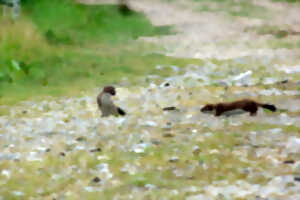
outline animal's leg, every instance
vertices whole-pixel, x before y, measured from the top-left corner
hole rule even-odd
[[[257,112],[258,109],[256,105],[253,107],[251,107],[250,112],[250,116],[254,116],[258,113]]]
[[[215,115],[215,116],[219,116],[223,113],[220,109],[216,108]]]

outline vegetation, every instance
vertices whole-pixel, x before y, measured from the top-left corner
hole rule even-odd
[[[233,16],[239,16],[255,18],[265,17],[266,15],[266,9],[264,9],[264,7],[253,4],[251,1],[247,1],[239,0],[238,1],[232,0],[212,0],[214,1],[206,0],[194,0],[195,2],[199,2],[200,4],[199,8],[201,12],[202,11],[217,12],[222,12],[227,13]]]
[[[300,0],[273,0],[271,1],[277,2],[281,2],[294,3],[300,3]]]
[[[129,16],[121,16],[116,5],[103,5],[93,6],[77,4],[69,0],[56,0],[52,1],[41,0],[37,1],[23,1],[23,12],[21,18],[15,21],[2,17],[0,19],[0,103],[13,103],[31,97],[42,95],[67,95],[77,93],[83,90],[98,87],[104,84],[119,82],[122,77],[126,77],[133,81],[141,75],[152,73],[157,64],[171,64],[175,62],[188,63],[182,59],[175,59],[151,54],[146,55],[147,51],[154,51],[152,47],[133,41],[139,37],[164,34],[170,33],[170,27],[155,27],[141,14],[136,12]],[[141,55],[141,51],[146,53]]]

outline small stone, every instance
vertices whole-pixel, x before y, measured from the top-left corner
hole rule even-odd
[[[177,157],[173,157],[169,159],[169,162],[174,163],[179,161],[179,158]]]
[[[286,160],[285,159],[284,164],[294,164],[296,162],[293,160]]]
[[[81,142],[82,141],[86,141],[86,138],[82,136],[81,136],[77,138],[76,137],[76,141]]]
[[[165,137],[174,137],[174,134],[170,133],[166,133],[162,136]]]
[[[167,107],[163,108],[163,111],[173,111],[178,109],[174,106],[169,106],[171,107]]]
[[[102,180],[98,177],[94,177],[96,178],[93,178],[92,182],[97,183],[98,183]]]
[[[92,153],[97,152],[101,152],[102,150],[99,146],[98,148],[92,149],[89,151]]]
[[[69,120],[71,119],[67,118],[63,120],[65,123],[69,123],[71,121]]]
[[[156,189],[156,186],[151,184],[146,184],[145,187],[146,189],[151,190]]]
[[[59,155],[64,157],[65,156],[67,155],[63,152],[60,152]]]
[[[200,154],[199,153],[201,152],[201,149],[197,146],[196,145],[193,149],[193,153],[195,157],[196,156]]]
[[[24,111],[23,109],[22,114],[27,114],[28,113],[25,109]]]
[[[259,196],[257,196],[256,195],[255,200],[268,200],[265,198],[263,198]]]
[[[153,121],[147,121],[143,123],[144,126],[155,127],[157,126],[157,123]]]
[[[137,144],[132,147],[132,151],[136,153],[144,153],[146,148],[147,148],[148,144],[144,143],[141,143]]]
[[[170,83],[166,83],[165,82],[164,87],[169,87],[170,85]]]
[[[187,176],[186,179],[189,180],[194,180],[196,178],[193,176]]]
[[[18,196],[24,196],[24,192],[20,191],[13,191],[13,193],[12,191],[13,195]]]
[[[153,139],[152,138],[151,143],[155,145],[160,145],[161,143],[159,140]]]
[[[48,148],[44,151],[46,152],[50,152],[51,150],[52,149]]]

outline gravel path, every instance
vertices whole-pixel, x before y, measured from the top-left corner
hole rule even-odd
[[[147,41],[156,43],[165,47],[167,55],[179,57],[200,58],[218,58],[222,59],[233,58],[244,56],[272,55],[285,54],[289,56],[297,53],[288,50],[284,51],[271,49],[264,44],[264,41],[269,39],[270,35],[263,36],[251,31],[245,31],[248,27],[263,26],[276,26],[284,28],[288,28],[296,32],[300,32],[300,6],[295,6],[284,3],[274,3],[268,0],[260,1],[252,1],[254,5],[262,6],[269,12],[266,18],[262,18],[236,17],[234,18],[223,12],[204,12],[198,11],[201,7],[200,5],[191,0],[177,0],[173,1],[159,0],[129,0],[129,5],[134,9],[145,13],[154,25],[162,26],[169,25],[173,26],[177,34],[168,36],[144,38]],[[118,1],[108,0],[81,0],[87,3],[115,3]],[[251,44],[252,48],[248,46]]]

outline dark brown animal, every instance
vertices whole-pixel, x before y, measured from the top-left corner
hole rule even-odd
[[[97,101],[98,107],[100,110],[102,114],[102,117],[104,117],[112,115],[116,116],[121,115],[123,116],[126,115],[126,112],[122,109],[114,104],[111,98],[111,97],[116,95],[116,91],[114,87],[112,86],[105,86],[101,92],[97,97]]]
[[[258,102],[248,99],[242,99],[244,100],[240,100],[232,102],[226,103],[208,104],[204,106],[201,110],[201,112],[208,113],[213,113],[216,115],[214,116],[219,116],[223,114],[227,116],[229,116],[235,114],[240,114],[245,112],[249,112],[251,116],[255,116],[259,107],[261,107],[269,110],[273,112],[274,112],[276,111],[276,107],[274,105],[258,103]]]

